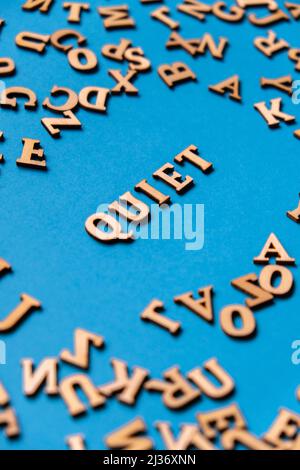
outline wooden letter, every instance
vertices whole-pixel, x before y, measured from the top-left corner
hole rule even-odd
[[[296,62],[295,69],[295,70],[300,71],[300,49],[296,49],[294,48],[289,50],[288,56],[292,61]]]
[[[57,31],[52,34],[50,39],[52,44],[55,48],[64,52],[67,52],[73,49],[74,45],[66,45],[62,44],[62,41],[69,38],[75,38],[75,39],[77,43],[77,47],[86,43],[86,38],[77,31],[76,30],[68,29],[62,29]]]
[[[279,9],[272,14],[265,17],[259,18],[254,14],[249,14],[248,17],[249,21],[253,24],[257,26],[265,26],[283,21],[289,21],[289,17],[283,10]]]
[[[214,41],[214,40],[210,34],[206,33],[202,38],[197,52],[200,54],[205,54],[207,49],[208,49],[213,57],[217,59],[223,59],[224,55],[224,50],[228,43],[228,39],[223,37],[219,38],[219,44],[217,45]]]
[[[234,429],[242,429],[246,428],[246,423],[244,418],[236,403],[220,409],[203,413],[197,414],[197,418],[199,423],[207,438],[212,439],[216,437],[219,431],[221,433],[229,429],[232,422],[234,423]]]
[[[112,396],[113,394],[118,393],[117,397],[119,401],[126,404],[131,405],[135,404],[137,396],[141,389],[145,381],[149,374],[148,370],[138,367],[133,367],[132,375],[129,378],[128,371],[128,367],[126,362],[116,359],[112,359],[111,363],[114,369],[115,377],[115,381],[105,385],[103,385],[98,388],[99,392],[108,397]]]
[[[136,198],[128,191],[119,197],[119,201],[117,200],[110,204],[108,207],[109,210],[120,215],[122,217],[132,222],[139,223],[144,222],[146,218],[148,221],[149,211],[150,213],[149,207],[144,203]],[[133,212],[127,209],[118,202],[120,201],[134,208],[135,212]]]
[[[77,396],[75,387],[80,387],[87,397],[92,408],[97,408],[101,406],[105,403],[105,398],[99,393],[97,389],[91,381],[88,376],[81,374],[76,374],[63,379],[60,384],[59,388],[60,394],[67,406],[69,413],[73,416],[77,416],[81,414],[86,412],[86,407]]]
[[[120,43],[117,45],[112,44],[108,44],[104,45],[101,51],[102,55],[105,57],[121,62],[124,60],[124,55],[126,50],[131,46],[132,42],[131,40],[124,39],[120,39]]]
[[[275,420],[269,429],[263,437],[264,440],[282,450],[290,450],[292,449],[299,434],[300,428],[300,415],[285,408],[281,408]]]
[[[295,120],[295,116],[289,115],[280,110],[282,98],[270,99],[271,107],[267,109],[266,102],[261,102],[254,104],[254,108],[260,113],[267,123],[269,127],[276,127],[280,124],[280,120],[283,120],[285,122],[292,122]]]
[[[124,54],[124,58],[129,61],[129,68],[132,70],[141,71],[139,72],[144,72],[151,69],[151,63],[148,59],[144,57],[144,51],[139,47],[132,48],[134,47],[127,49]]]
[[[262,288],[267,291],[274,295],[283,296],[287,295],[292,290],[294,281],[293,280],[293,276],[290,270],[283,266],[275,265],[269,265],[264,267],[260,274],[259,278],[259,282]],[[274,278],[278,278],[279,277],[281,281],[274,286],[272,282]]]
[[[237,4],[242,8],[255,7],[260,7],[265,6],[271,11],[277,10],[278,9],[278,5],[276,1],[272,0],[237,0]]]
[[[226,3],[222,1],[218,1],[212,5],[212,12],[215,16],[224,21],[229,22],[238,22],[242,20],[244,16],[245,12],[242,8],[240,8],[235,5],[234,5],[229,8],[229,12],[224,11],[226,8]]]
[[[52,4],[53,0],[28,0],[22,5],[22,9],[30,11],[39,9],[38,10],[43,13],[47,13],[48,12],[50,7]]]
[[[17,46],[23,48],[33,50],[39,53],[43,53],[45,51],[46,45],[49,41],[50,39],[50,35],[44,35],[36,33],[28,32],[21,32],[15,37],[15,42]]]
[[[245,306],[241,305],[229,305],[224,307],[220,314],[220,320],[221,326],[224,332],[230,336],[238,338],[242,338],[251,336],[255,332],[256,328],[256,323],[255,319],[251,310]],[[242,326],[238,328],[233,321],[238,314],[242,322]]]
[[[182,175],[174,170],[174,165],[167,163],[153,173],[153,177],[161,180],[165,182],[170,186],[176,189],[176,192],[181,193],[186,191],[189,187],[193,185],[193,177],[187,176],[182,182]]]
[[[73,48],[68,53],[68,60],[70,65],[76,70],[83,72],[90,72],[96,70],[98,66],[98,61],[97,57],[94,52],[88,49],[82,48]]]
[[[300,200],[297,208],[291,211],[289,211],[287,212],[287,216],[292,220],[298,223],[300,223]],[[299,194],[299,198],[300,198],[300,192]]]
[[[221,440],[222,445],[225,450],[231,450],[235,449],[236,445],[239,444],[247,448],[247,450],[272,450],[272,448],[245,429],[229,429],[222,435]]]
[[[284,4],[285,6],[290,12],[294,19],[296,19],[296,20],[300,18],[300,5],[297,3],[285,2]]]
[[[7,391],[6,390],[3,384],[0,381],[0,406],[4,406],[8,404],[9,404],[10,398]]]
[[[140,434],[145,434],[147,431],[146,426],[142,418],[135,418],[134,420],[123,426],[112,433],[106,437],[105,442],[106,446],[111,449],[134,450],[149,450],[153,448],[153,442],[149,437],[145,436],[140,436]]]
[[[194,17],[200,20],[200,21],[205,19],[205,13],[210,13],[212,9],[212,5],[207,5],[197,0],[184,0],[183,4],[177,5],[177,10],[181,12]]]
[[[106,7],[99,7],[98,10],[99,14],[106,19],[104,21],[104,27],[107,29],[131,28],[135,28],[135,22],[133,18],[129,16],[129,10],[128,5],[122,5]]]
[[[52,104],[51,103],[48,97],[46,98],[42,104],[44,108],[59,112],[62,112],[74,109],[78,104],[78,97],[76,92],[69,88],[61,87],[54,85],[51,91],[51,95],[54,96],[59,96],[65,94],[67,95],[67,102],[62,105],[56,106]]]
[[[83,435],[79,434],[77,435],[71,435],[66,437],[65,441],[68,446],[71,449],[69,450],[80,451],[86,450],[85,443],[85,438]]]
[[[197,49],[200,43],[200,39],[191,39],[187,40],[185,39],[176,32],[172,32],[165,46],[169,49],[176,48],[182,48],[188,52],[192,56],[196,55],[197,51]]]
[[[184,306],[201,317],[207,321],[212,323],[214,320],[214,316],[212,302],[213,286],[208,286],[197,290],[200,297],[199,299],[194,299],[193,292],[188,292],[184,294],[174,297],[175,304],[176,303]]]
[[[136,184],[134,189],[138,192],[142,192],[148,196],[148,197],[156,202],[160,205],[165,204],[170,204],[171,202],[170,196],[164,194],[159,191],[155,188],[149,184],[148,184],[146,179],[142,179],[137,185]]]
[[[262,77],[260,80],[261,87],[273,87],[285,92],[289,95],[292,95],[292,86],[293,80],[290,74],[287,76],[283,76],[276,79],[270,79]]]
[[[93,237],[98,240],[105,242],[113,242],[117,240],[127,241],[133,239],[133,235],[132,231],[126,233],[122,232],[122,228],[120,223],[113,217],[108,214],[102,213],[95,213],[89,217],[86,221],[85,226],[87,232]],[[105,226],[109,227],[112,231],[105,231],[98,227],[100,223]]]
[[[65,9],[69,9],[70,11],[69,10],[68,22],[73,23],[80,23],[81,19],[81,15],[83,11],[89,11],[90,7],[89,3],[68,2],[64,2],[63,4],[63,8]]]
[[[271,57],[276,53],[286,48],[289,48],[289,44],[284,40],[283,39],[277,40],[277,38],[276,33],[275,33],[271,30],[267,32],[269,33],[267,38],[263,37],[256,37],[254,41],[254,43],[255,47],[268,57]]]
[[[19,436],[20,432],[18,423],[17,418],[15,412],[12,408],[8,408],[5,410],[0,412],[0,426],[5,426],[5,435],[9,438],[11,438]]]
[[[218,399],[222,399],[230,395],[234,391],[235,387],[234,381],[230,376],[219,364],[217,358],[212,358],[204,363],[203,367],[206,371],[210,372],[221,385],[222,386],[217,387],[214,383],[208,380],[203,373],[200,367],[194,369],[187,374],[187,378],[195,384],[199,389],[202,392],[209,397],[216,400]]]
[[[257,264],[268,264],[271,258],[275,257],[276,263],[284,265],[285,264],[295,264],[295,259],[290,257],[274,233],[271,233],[268,238],[261,252],[258,256],[253,259],[253,262]]]
[[[164,308],[163,302],[158,300],[154,299],[146,308],[142,313],[140,317],[142,320],[151,322],[156,324],[166,329],[172,334],[176,334],[180,331],[181,326],[180,322],[177,322],[166,317],[157,312],[157,310],[163,310]]]
[[[30,396],[34,396],[44,383],[46,384],[45,390],[48,395],[56,395],[58,392],[57,374],[58,364],[58,360],[55,358],[46,358],[33,371],[33,359],[23,359],[21,363],[23,367],[23,390],[25,395]]]
[[[16,69],[14,61],[10,58],[9,58],[4,57],[0,58],[0,76],[8,76],[13,75]]]
[[[27,88],[23,87],[11,87],[9,88],[5,88],[2,92],[0,98],[0,105],[3,107],[13,108],[17,109],[18,105],[16,96],[24,96],[29,99],[24,104],[25,109],[35,109],[37,105],[37,99],[35,93],[31,90]]]
[[[222,95],[229,92],[229,98],[230,98],[237,101],[241,101],[240,90],[240,82],[238,74],[233,76],[225,80],[214,85],[209,85],[209,90],[210,90]]]
[[[194,145],[190,145],[185,149],[174,157],[174,161],[182,165],[185,160],[191,163],[198,168],[204,173],[208,173],[209,172],[213,169],[213,165],[212,163],[205,160],[198,155],[198,148]]]
[[[16,164],[19,166],[34,168],[41,169],[46,169],[46,161],[44,155],[44,149],[35,147],[40,145],[40,142],[41,141],[27,138],[23,138],[23,148],[22,155],[16,160]]]
[[[204,435],[200,433],[199,428],[195,425],[182,424],[179,436],[176,439],[173,434],[170,423],[166,422],[158,422],[154,425],[160,433],[163,441],[167,450],[187,450],[191,447],[195,447],[200,450],[213,450],[215,449],[213,445]]]
[[[170,10],[167,6],[163,6],[151,12],[151,17],[161,22],[167,26],[171,29],[178,29],[180,25],[179,22],[174,20],[169,16]]]
[[[180,372],[179,368],[175,366],[166,371],[163,375],[165,380],[160,380],[156,379],[150,380],[146,382],[145,387],[147,390],[161,392],[164,405],[171,409],[180,409],[186,406],[197,399],[201,394],[200,390],[193,388]]]
[[[231,285],[236,288],[247,294],[251,294],[252,298],[246,298],[245,302],[248,307],[253,309],[269,303],[274,299],[273,295],[267,292],[261,288],[257,285],[258,278],[255,273],[249,273],[249,274],[242,276],[231,281]]]
[[[40,309],[41,305],[39,301],[32,297],[26,294],[20,294],[21,301],[17,307],[11,312],[7,316],[4,320],[0,321],[0,333],[4,333],[12,329],[27,315],[34,309]]]
[[[90,86],[92,87],[86,87],[81,90],[79,94],[79,104],[84,108],[96,112],[105,112],[107,108],[106,109],[106,104],[110,91],[108,88],[96,87]],[[95,102],[91,104],[90,100],[93,95],[97,96],[96,97]]]
[[[53,137],[60,137],[61,128],[70,128],[68,129],[77,128],[81,128],[81,123],[75,115],[71,110],[62,113],[64,116],[64,118],[43,118],[41,121],[44,126],[49,133]]]
[[[115,70],[109,69],[111,70],[108,70],[109,75],[113,77],[117,82],[117,86],[116,84],[114,88],[110,89],[113,94],[119,94],[123,92],[127,94],[138,94],[138,89],[129,81],[138,74],[136,70],[129,70],[125,76],[122,75],[121,70]]]
[[[185,82],[189,80],[196,80],[196,76],[192,70],[183,62],[175,62],[169,65],[168,64],[164,64],[158,67],[158,74],[162,79],[170,88],[179,83]]]
[[[90,361],[90,347],[93,346],[96,348],[100,348],[104,345],[104,340],[102,336],[95,334],[83,329],[77,328],[74,333],[74,355],[68,350],[66,349],[60,352],[60,357],[62,361],[67,362],[80,368],[88,369]]]

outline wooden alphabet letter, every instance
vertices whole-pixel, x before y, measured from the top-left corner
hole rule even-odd
[[[70,129],[75,128],[81,128],[81,123],[73,112],[70,110],[62,113],[64,116],[64,118],[43,118],[41,121],[43,125],[52,137],[56,138],[60,136],[61,128],[66,128]]]
[[[197,146],[193,145],[190,145],[185,149],[174,157],[174,161],[177,163],[182,164],[185,160],[191,163],[198,168],[204,173],[208,173],[213,169],[213,165],[212,163],[205,160],[198,155],[198,150]]]
[[[184,294],[174,297],[174,302],[180,305],[184,306],[195,313],[199,316],[207,321],[212,323],[214,320],[214,316],[212,302],[213,286],[208,286],[197,290],[200,297],[199,299],[194,299],[193,292],[188,292]]]
[[[258,256],[253,259],[253,262],[257,264],[268,264],[271,258],[275,257],[276,263],[284,265],[285,264],[295,264],[295,259],[290,257],[289,255],[274,233],[271,233],[268,238],[261,252]]]
[[[128,241],[133,239],[133,235],[132,231],[128,232],[129,233],[122,232],[122,227],[120,223],[113,217],[108,214],[99,212],[92,215],[86,220],[85,227],[86,231],[93,237],[97,240],[105,242],[114,242],[118,240]],[[104,231],[97,225],[101,224],[110,228],[110,231]]]
[[[33,50],[39,53],[43,53],[45,50],[46,46],[50,39],[50,35],[44,35],[36,33],[28,32],[21,32],[16,36],[15,41],[16,45],[19,47],[31,50]]]
[[[40,146],[40,142],[41,141],[27,138],[23,138],[23,148],[22,155],[16,160],[16,164],[19,166],[34,168],[41,169],[46,169],[46,161],[44,156],[44,152],[43,148],[35,148]]]
[[[182,175],[174,170],[174,165],[167,163],[153,173],[153,177],[161,180],[165,182],[170,186],[176,189],[176,192],[180,193],[184,192],[193,185],[193,178],[187,175],[183,181],[182,179]]]
[[[289,45],[286,40],[280,39],[277,40],[276,32],[275,34],[271,29],[269,32],[268,30],[268,36],[267,38],[263,37],[256,37],[254,41],[254,43],[255,47],[268,57],[271,57],[276,53],[284,49],[289,48]]]
[[[254,104],[254,108],[260,113],[267,123],[269,127],[276,127],[280,124],[280,120],[289,123],[295,121],[295,116],[284,113],[281,109],[281,105],[282,99],[280,98],[270,99],[271,107],[267,109],[266,102],[261,102]]]
[[[77,106],[78,102],[78,97],[77,93],[72,90],[72,89],[64,87],[59,87],[55,85],[54,85],[51,91],[51,95],[54,96],[59,96],[65,94],[67,95],[67,102],[62,105],[56,105],[56,106],[51,103],[48,97],[44,100],[42,104],[44,108],[59,112],[62,112],[74,109]]]
[[[38,10],[43,13],[47,13],[49,10],[49,9],[53,2],[53,0],[28,0],[22,5],[22,9],[30,11],[39,9]]]
[[[45,390],[48,395],[56,395],[58,392],[58,381],[57,377],[58,361],[56,358],[46,358],[33,371],[33,359],[23,359],[21,363],[23,367],[23,391],[26,396],[34,396],[44,383],[46,384]]]
[[[167,85],[171,88],[175,85],[181,83],[185,82],[189,80],[196,80],[196,76],[192,70],[183,62],[175,62],[169,65],[168,64],[164,64],[158,67],[158,74]]]
[[[220,409],[203,413],[197,414],[197,418],[201,428],[206,436],[210,439],[214,439],[218,433],[222,433],[227,430],[231,428],[231,424],[234,423],[234,429],[246,429],[246,422],[239,408],[236,404],[232,404]]]
[[[238,305],[229,305],[223,308],[220,314],[220,320],[221,326],[223,330],[227,335],[238,338],[242,338],[251,336],[255,332],[256,328],[256,322],[254,316],[252,312],[248,307],[242,305],[236,304]],[[237,327],[234,322],[235,316],[239,316],[243,326]]]
[[[140,434],[145,434],[147,431],[146,426],[142,418],[135,418],[134,420],[123,426],[112,433],[105,438],[105,443],[107,447],[111,449],[132,450],[149,450],[153,448],[153,442],[149,437],[145,436],[140,436]]]
[[[187,450],[191,447],[203,450],[214,450],[215,448],[211,442],[202,434],[201,434],[197,425],[182,424],[179,436],[176,439],[173,434],[170,423],[166,422],[157,422],[155,425],[161,436],[167,450]]]
[[[114,369],[115,375],[115,381],[105,385],[102,385],[98,388],[99,392],[108,397],[112,396],[113,394],[118,393],[117,397],[119,401],[126,404],[131,405],[135,404],[137,396],[141,389],[145,381],[149,374],[149,371],[140,367],[133,367],[131,377],[129,377],[128,372],[128,367],[126,362],[116,359],[112,359],[111,363]]]
[[[245,299],[245,302],[248,307],[253,309],[264,305],[269,303],[273,301],[274,296],[271,294],[265,291],[257,285],[258,278],[255,273],[250,273],[235,279],[231,281],[231,285],[236,288],[247,294],[250,294],[252,297]]]
[[[292,220],[298,223],[300,223],[300,200],[297,208],[293,210],[287,212],[287,216]],[[299,194],[299,198],[300,198],[300,192]]]
[[[145,321],[152,322],[168,330],[171,334],[176,334],[180,331],[181,325],[180,323],[170,319],[164,316],[157,312],[157,310],[163,310],[165,305],[161,301],[154,299],[146,308],[141,315],[141,319]]]
[[[63,379],[60,384],[59,388],[60,394],[67,406],[69,413],[73,416],[77,416],[81,414],[86,412],[86,407],[77,396],[75,387],[80,387],[87,397],[92,408],[97,408],[103,405],[106,401],[104,397],[99,393],[97,389],[91,381],[88,376],[81,374],[76,374]]]
[[[179,368],[175,366],[169,369],[163,374],[164,380],[153,379],[146,382],[145,389],[162,393],[162,400],[165,405],[166,406],[171,409],[181,409],[197,399],[201,394],[200,390],[193,388],[180,372]]]
[[[65,9],[69,9],[69,11],[68,22],[73,23],[80,23],[81,19],[81,15],[83,11],[89,11],[90,7],[89,3],[68,2],[64,2],[63,4],[63,8]]]
[[[108,88],[97,87],[90,86],[92,87],[86,87],[81,90],[79,94],[79,104],[84,108],[96,112],[105,112],[107,108],[106,109],[106,104],[110,91]],[[97,96],[93,104],[90,100],[93,95]]]
[[[222,95],[229,93],[229,98],[230,98],[237,101],[241,101],[240,90],[240,82],[238,74],[228,78],[214,85],[209,85],[209,90]]]
[[[11,58],[3,57],[1,58],[0,59],[0,76],[8,76],[13,75],[16,69],[14,61]]]
[[[104,340],[102,336],[95,334],[81,328],[77,328],[74,333],[74,355],[69,350],[65,349],[60,353],[60,357],[62,361],[69,363],[83,369],[88,369],[90,361],[90,347],[93,346],[99,349],[104,345]]]
[[[233,392],[235,388],[235,384],[233,380],[229,374],[220,366],[216,358],[212,358],[204,363],[203,367],[206,371],[210,372],[221,385],[222,386],[217,387],[214,383],[208,380],[203,373],[200,367],[194,369],[187,374],[187,378],[195,384],[199,389],[202,392],[209,397],[216,400],[218,399],[222,399],[228,396]]]
[[[167,6],[163,6],[151,12],[151,17],[161,22],[167,26],[171,29],[178,29],[180,26],[179,22],[174,20],[169,16],[170,10]]]
[[[205,13],[210,13],[213,7],[197,0],[184,0],[182,4],[178,5],[177,6],[177,10],[181,12],[194,17],[200,20],[200,21],[205,19]]]
[[[129,10],[128,5],[125,4],[121,5],[106,7],[99,7],[98,10],[100,16],[104,17],[104,27],[107,29],[131,28],[135,28],[135,22],[133,18],[129,16]]]
[[[34,309],[40,309],[41,305],[39,301],[32,297],[24,293],[20,295],[21,301],[17,307],[13,311],[9,313],[5,319],[0,321],[0,333],[5,333],[10,330],[14,328],[20,321]]]

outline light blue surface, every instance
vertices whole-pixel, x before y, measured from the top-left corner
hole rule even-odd
[[[136,30],[105,31],[95,6],[123,3],[91,0],[92,12],[85,13],[80,26],[66,23],[67,12],[56,2],[49,15],[22,12],[21,3],[0,1],[0,15],[7,21],[0,38],[1,56],[11,56],[17,64],[17,75],[5,79],[6,84],[26,86],[36,91],[40,105],[37,111],[1,110],[1,127],[7,140],[0,144],[6,161],[0,170],[1,256],[12,264],[14,272],[1,279],[1,318],[15,305],[21,292],[29,293],[42,301],[43,311],[29,316],[16,331],[1,338],[7,342],[7,366],[0,366],[0,373],[19,417],[22,433],[20,440],[8,441],[0,433],[0,447],[4,449],[65,449],[64,436],[83,432],[89,449],[104,448],[103,436],[136,416],[143,416],[158,448],[162,448],[161,438],[152,425],[158,419],[172,422],[177,432],[179,423],[194,422],[196,413],[237,401],[245,413],[251,430],[259,435],[270,425],[280,405],[299,411],[295,393],[300,377],[300,368],[291,363],[291,343],[300,337],[298,284],[299,268],[293,268],[296,286],[293,296],[255,313],[259,330],[256,338],[248,341],[234,341],[222,332],[218,320],[220,309],[229,303],[243,303],[245,296],[230,286],[231,279],[250,272],[260,272],[251,260],[259,253],[269,234],[274,231],[292,257],[300,258],[299,227],[285,216],[285,211],[296,207],[299,190],[299,142],[292,135],[298,124],[271,131],[253,107],[253,103],[282,96],[287,112],[299,116],[299,109],[284,92],[259,88],[260,76],[273,77],[291,74],[297,78],[294,65],[283,51],[270,60],[253,47],[254,36],[266,34],[266,29],[254,27],[246,21],[236,25],[222,22],[211,16],[203,23],[173,10],[175,18],[181,21],[183,37],[199,37],[205,32],[229,38],[230,46],[223,61],[215,61],[208,55],[194,59],[182,50],[167,51],[164,47],[170,32],[165,26],[149,18],[149,13],[155,6],[142,6],[138,0],[128,1],[137,24]],[[106,339],[106,349],[92,352],[91,375],[97,385],[112,380],[109,358],[116,357],[151,370],[152,377],[159,377],[164,370],[178,363],[185,372],[215,356],[236,380],[237,391],[230,400],[215,403],[204,396],[184,411],[172,412],[164,407],[158,394],[143,392],[133,409],[112,398],[102,410],[89,410],[86,416],[74,419],[69,416],[63,400],[40,394],[32,400],[22,394],[21,358],[33,358],[36,364],[46,356],[56,356],[64,347],[73,348],[73,330],[78,327],[98,332]],[[182,171],[194,177],[196,186],[182,197],[169,190],[174,202],[205,204],[205,246],[200,252],[186,251],[182,241],[137,241],[129,245],[119,244],[108,246],[94,241],[84,230],[84,221],[101,203],[113,201],[143,178],[149,178],[154,171],[191,143],[197,145],[203,157],[213,162],[215,171],[206,177],[188,163]],[[123,96],[110,98],[107,115],[97,115],[81,109],[77,112],[84,129],[63,132],[60,141],[53,140],[39,122],[46,114],[40,104],[55,84],[70,87],[77,91],[87,85],[112,86],[114,82],[107,74],[107,68],[120,68],[118,63],[104,59],[99,52],[104,43],[117,43],[120,37],[131,38],[152,61],[153,73],[139,76],[135,83],[141,92],[138,97]],[[86,76],[71,69],[64,54],[50,47],[44,56],[15,47],[14,38],[18,32],[26,30],[47,33],[66,27],[78,29],[88,37],[88,44],[100,60],[100,71]],[[173,296],[210,284],[214,285],[216,294],[214,300],[216,323],[213,327],[172,302]],[[154,297],[163,300],[170,316],[183,322],[183,333],[176,339],[160,328],[142,322],[139,318],[141,311]],[[187,83],[171,91],[156,74],[157,65],[181,60],[190,65],[198,77],[198,83]],[[21,153],[23,136],[41,140],[50,170],[46,173],[17,167],[15,162]],[[206,87],[237,73],[242,81],[243,105],[209,92]],[[275,25],[273,30],[299,48],[299,23],[291,19],[290,23]],[[76,372],[76,368],[61,364],[60,378]],[[155,183],[161,190],[169,188],[162,183]]]

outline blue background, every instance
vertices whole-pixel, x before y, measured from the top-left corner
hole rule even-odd
[[[202,23],[172,9],[174,18],[179,19],[183,37],[199,37],[205,32],[229,38],[230,44],[223,61],[213,60],[209,54],[193,58],[183,51],[164,49],[171,30],[150,18],[148,13],[160,5],[144,6],[137,0],[128,1],[137,25],[135,30],[105,31],[95,6],[121,3],[91,0],[92,11],[84,14],[80,25],[66,23],[67,13],[57,1],[48,15],[21,11],[21,3],[0,0],[0,16],[7,21],[0,38],[1,56],[13,57],[17,66],[17,75],[5,79],[6,86],[18,85],[33,88],[39,99],[39,110],[30,113],[21,106],[17,112],[1,109],[1,127],[7,138],[0,148],[6,161],[0,170],[1,256],[12,264],[14,272],[1,279],[1,315],[2,319],[16,304],[22,291],[28,293],[42,301],[43,311],[31,314],[14,332],[0,337],[7,342],[7,365],[0,368],[1,377],[9,392],[20,421],[22,434],[19,440],[9,441],[0,433],[0,447],[6,449],[66,449],[65,436],[83,432],[89,449],[104,448],[104,436],[136,416],[143,416],[158,449],[164,446],[153,424],[156,420],[169,420],[177,433],[180,423],[195,422],[195,414],[236,401],[245,413],[251,430],[259,435],[268,428],[281,405],[299,411],[295,393],[299,380],[300,368],[291,363],[291,343],[300,337],[298,287],[299,269],[293,268],[296,286],[293,296],[255,313],[259,330],[255,340],[234,341],[222,332],[218,319],[221,308],[229,303],[243,303],[245,296],[230,286],[231,279],[250,272],[260,272],[251,260],[257,256],[270,233],[275,232],[291,256],[300,258],[299,227],[285,216],[285,211],[297,207],[299,187],[299,141],[292,135],[298,124],[270,130],[252,106],[256,102],[282,96],[286,111],[297,116],[299,109],[284,92],[259,88],[260,76],[275,77],[291,74],[297,79],[294,65],[283,51],[270,60],[252,46],[254,37],[266,34],[266,28],[258,28],[245,21],[239,24],[224,23],[211,15]],[[184,373],[215,356],[236,380],[236,394],[220,404],[203,397],[184,411],[172,412],[164,407],[159,395],[144,391],[133,409],[111,398],[103,409],[89,410],[85,416],[73,420],[60,397],[50,398],[41,392],[31,400],[22,394],[21,358],[33,358],[37,364],[45,357],[58,355],[62,348],[73,346],[73,330],[79,326],[105,336],[106,346],[102,351],[92,350],[90,374],[96,384],[105,383],[113,378],[109,360],[113,357],[150,369],[152,377],[159,377],[164,370],[178,363]],[[215,171],[207,177],[187,163],[182,172],[195,178],[195,187],[182,197],[160,182],[155,186],[171,194],[174,202],[205,204],[205,246],[200,252],[185,251],[183,241],[137,241],[131,244],[103,245],[86,235],[84,221],[101,203],[113,201],[143,178],[149,178],[154,171],[191,143],[197,145],[203,157],[213,162]],[[54,84],[78,90],[89,85],[112,87],[115,81],[107,75],[107,68],[120,68],[120,64],[103,58],[100,53],[103,43],[117,43],[120,37],[131,38],[136,46],[141,46],[152,62],[153,72],[138,76],[139,97],[117,96],[109,99],[107,115],[99,115],[80,109],[77,114],[83,125],[82,131],[64,131],[60,140],[53,140],[39,122],[47,114],[40,105]],[[78,29],[88,37],[88,46],[98,55],[100,70],[86,76],[71,69],[64,54],[50,47],[44,55],[17,48],[13,40],[18,32],[26,30],[49,34],[60,28]],[[192,313],[172,303],[174,295],[214,284],[216,324],[212,327]],[[170,316],[183,322],[183,333],[175,338],[160,328],[142,322],[138,315],[154,297],[163,300]],[[170,90],[156,73],[157,66],[177,60],[185,61],[197,75],[198,82],[191,82]],[[15,161],[21,154],[23,137],[40,139],[47,158],[48,172],[16,167]],[[242,81],[243,105],[207,91],[207,87],[237,73]],[[299,23],[293,20],[271,28],[295,47],[299,46]],[[60,378],[80,371],[63,363],[60,368]]]

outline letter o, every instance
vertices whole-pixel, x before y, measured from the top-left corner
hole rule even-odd
[[[221,326],[224,332],[228,335],[234,337],[247,337],[254,333],[256,329],[256,321],[252,312],[249,308],[243,305],[238,304],[234,305],[229,305],[223,308],[220,314],[220,320]],[[238,314],[242,321],[242,328],[237,328],[234,323],[234,314]]]
[[[71,66],[75,69],[81,71],[90,71],[96,69],[98,65],[98,60],[95,54],[90,49],[80,48],[74,48],[76,49],[71,49],[68,53],[68,59]],[[82,58],[84,58],[86,63],[82,63]]]
[[[290,270],[283,266],[275,265],[267,265],[261,272],[259,278],[259,282],[261,287],[265,290],[275,295],[281,296],[285,295],[289,293],[293,286],[293,276]],[[279,275],[281,278],[280,284],[277,286],[273,286],[272,281],[275,275]]]

